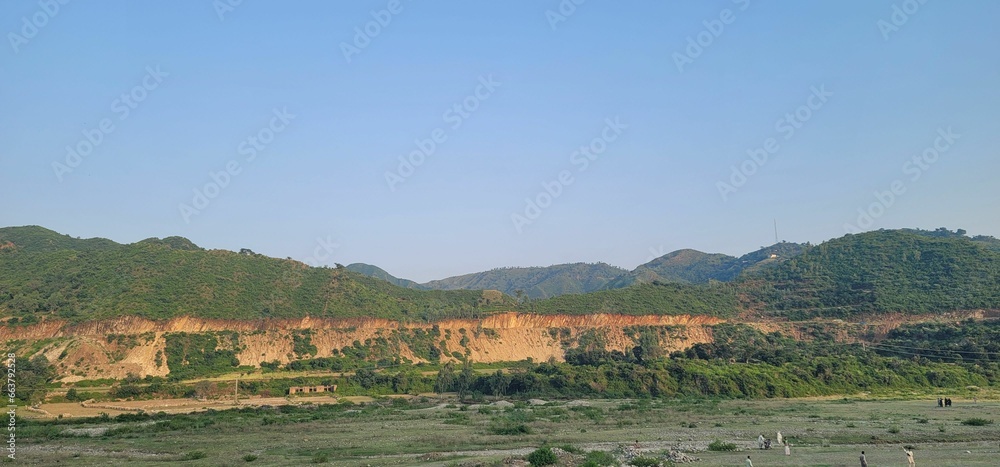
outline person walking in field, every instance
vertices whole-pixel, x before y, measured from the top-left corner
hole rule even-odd
[[[784,452],[786,456],[790,456],[790,446],[786,439],[784,446]]]
[[[905,453],[909,467],[914,467],[915,465],[913,454],[911,450],[907,450],[906,447],[902,447]]]
[[[860,459],[860,463],[861,467],[868,467],[867,458],[866,460],[865,452],[861,451]]]
[[[748,455],[745,461],[745,467],[753,467],[753,464],[750,455]]]
[[[779,431],[778,430],[776,438],[777,442],[779,445],[783,444],[783,437],[781,432]]]

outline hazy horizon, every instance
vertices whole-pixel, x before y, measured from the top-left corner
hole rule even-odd
[[[686,248],[738,256],[774,243],[775,218],[780,241],[820,243],[854,230],[964,228],[972,235],[1000,235],[997,213],[1000,130],[1000,63],[996,59],[998,3],[983,0],[958,3],[893,1],[783,4],[736,0],[689,4],[550,1],[436,4],[390,0],[337,4],[319,2],[81,3],[0,3],[0,28],[7,40],[0,57],[0,225],[39,225],[75,237],[102,237],[127,244],[151,237],[184,236],[202,247],[259,253],[328,265],[361,262],[376,265],[397,277],[422,282],[497,268],[599,261],[628,269],[675,250]]]

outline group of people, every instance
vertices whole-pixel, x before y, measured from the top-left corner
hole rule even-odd
[[[909,467],[915,467],[915,463],[913,455],[913,452],[905,447],[903,448]],[[868,464],[865,451],[861,451],[860,462],[861,467],[868,467]],[[758,445],[761,449],[765,449],[763,442],[768,440],[764,439],[762,434],[758,438]],[[745,467],[753,467],[751,456],[749,454],[745,461]],[[790,449],[786,439],[784,441],[785,451],[785,455],[790,455]],[[778,439],[780,444],[782,438],[780,432],[778,432]]]
[[[909,467],[915,467],[915,463],[912,451],[907,449],[904,446],[903,448]],[[868,467],[866,456],[864,451],[861,451],[860,459],[860,463],[861,467]]]
[[[765,438],[762,434],[758,436],[757,443],[757,449],[771,449],[772,445],[772,440],[769,438]],[[784,445],[785,455],[790,455],[790,446],[787,439],[785,439],[780,431],[778,431],[776,436],[778,445]]]
[[[952,403],[952,401],[950,398],[946,398],[942,399],[943,398],[938,398],[938,407],[951,407]]]

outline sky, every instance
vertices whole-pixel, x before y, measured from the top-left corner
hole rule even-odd
[[[691,2],[581,0],[503,1],[212,1],[156,2],[43,0],[0,2],[0,220],[0,226],[39,225],[76,237],[106,237],[125,244],[151,237],[183,236],[206,248],[241,249],[318,264],[370,262],[399,277],[423,281],[506,266],[542,266],[572,262],[605,262],[628,269],[681,247],[738,255],[775,243],[775,221],[780,240],[817,243],[849,233],[884,228],[964,228],[971,234],[999,235],[1000,148],[1000,3],[984,0],[777,2],[722,0]]]

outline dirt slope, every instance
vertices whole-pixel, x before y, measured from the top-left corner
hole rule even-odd
[[[202,333],[235,332],[238,337],[237,357],[241,365],[259,366],[263,362],[288,362],[302,358],[331,356],[334,352],[358,343],[380,339],[395,339],[394,354],[418,362],[423,360],[405,337],[421,329],[442,352],[442,361],[456,360],[451,353],[456,352],[478,362],[563,359],[567,348],[574,347],[580,334],[594,330],[604,338],[608,350],[627,351],[634,347],[639,330],[655,330],[660,336],[661,346],[667,351],[683,350],[697,343],[712,342],[711,326],[723,323],[721,319],[707,316],[619,315],[531,315],[510,312],[477,319],[455,319],[429,323],[407,323],[378,319],[327,319],[215,320],[184,317],[165,321],[154,321],[133,317],[78,324],[50,321],[29,326],[0,326],[0,342],[24,355],[44,354],[55,366],[64,381],[99,378],[124,378],[127,374],[165,376],[170,371],[165,358],[166,335],[172,333]],[[779,332],[801,339],[809,339],[808,329],[820,326],[846,342],[864,335],[881,335],[905,323],[932,320],[955,320],[984,317],[982,312],[957,312],[952,314],[931,316],[889,315],[859,323],[832,321],[796,323],[782,322],[747,322],[765,332]],[[310,355],[294,354],[294,338],[306,331],[316,351]]]

